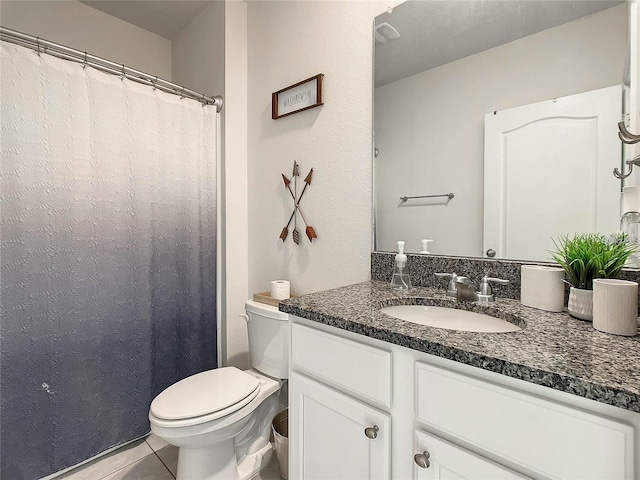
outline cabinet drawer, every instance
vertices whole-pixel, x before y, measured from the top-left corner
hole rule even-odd
[[[416,411],[419,420],[497,456],[523,466],[541,476],[572,479],[633,479],[634,458],[634,434],[632,426],[537,397],[425,364],[416,363]]]
[[[528,478],[462,448],[437,437],[417,430],[415,441],[417,454],[428,454],[428,467],[420,466],[415,461],[414,472],[414,479],[419,480],[436,480],[453,478],[462,480],[467,479],[516,480],[524,480]]]
[[[348,393],[353,393],[370,401],[391,407],[391,356],[390,352],[356,342],[297,324],[292,324],[291,335],[291,354],[292,368],[307,374]]]

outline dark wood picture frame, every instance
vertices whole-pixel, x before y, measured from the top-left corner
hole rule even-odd
[[[322,92],[322,85],[324,74],[319,74],[275,92],[272,95],[272,119],[277,119],[323,105]],[[316,87],[316,102],[312,104],[304,104],[298,109],[280,114],[278,110],[278,105],[279,101],[283,95],[286,95],[286,92],[295,88],[314,81],[317,80]]]

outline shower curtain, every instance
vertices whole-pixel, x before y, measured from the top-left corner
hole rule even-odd
[[[216,219],[215,186],[218,113],[210,107],[44,54],[1,42],[0,228],[1,289],[0,308],[1,477],[9,480],[36,479],[78,463],[111,447],[149,433],[148,408],[154,396],[171,384],[191,374],[216,367],[215,278]]]

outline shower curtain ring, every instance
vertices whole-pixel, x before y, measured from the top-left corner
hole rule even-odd
[[[85,50],[84,54],[84,58],[82,66],[83,69],[87,69],[86,68],[88,64],[87,63],[87,53]]]
[[[154,81],[153,79],[152,83],[153,87],[153,91],[155,91],[157,88],[157,82],[158,78],[156,74]]]
[[[37,51],[38,56],[40,56],[40,41],[39,37],[36,37],[36,41]]]
[[[180,96],[180,100],[184,99],[185,98],[184,93],[185,88],[186,87],[182,86]]]
[[[123,63],[122,65],[121,78],[120,76],[121,81],[123,81],[125,77],[125,66]]]

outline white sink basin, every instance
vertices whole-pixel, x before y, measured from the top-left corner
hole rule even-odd
[[[404,305],[382,308],[381,312],[390,316],[413,323],[444,329],[473,332],[490,332],[492,333],[521,331],[521,328],[507,321],[482,314],[456,309],[442,307],[418,305]]]

